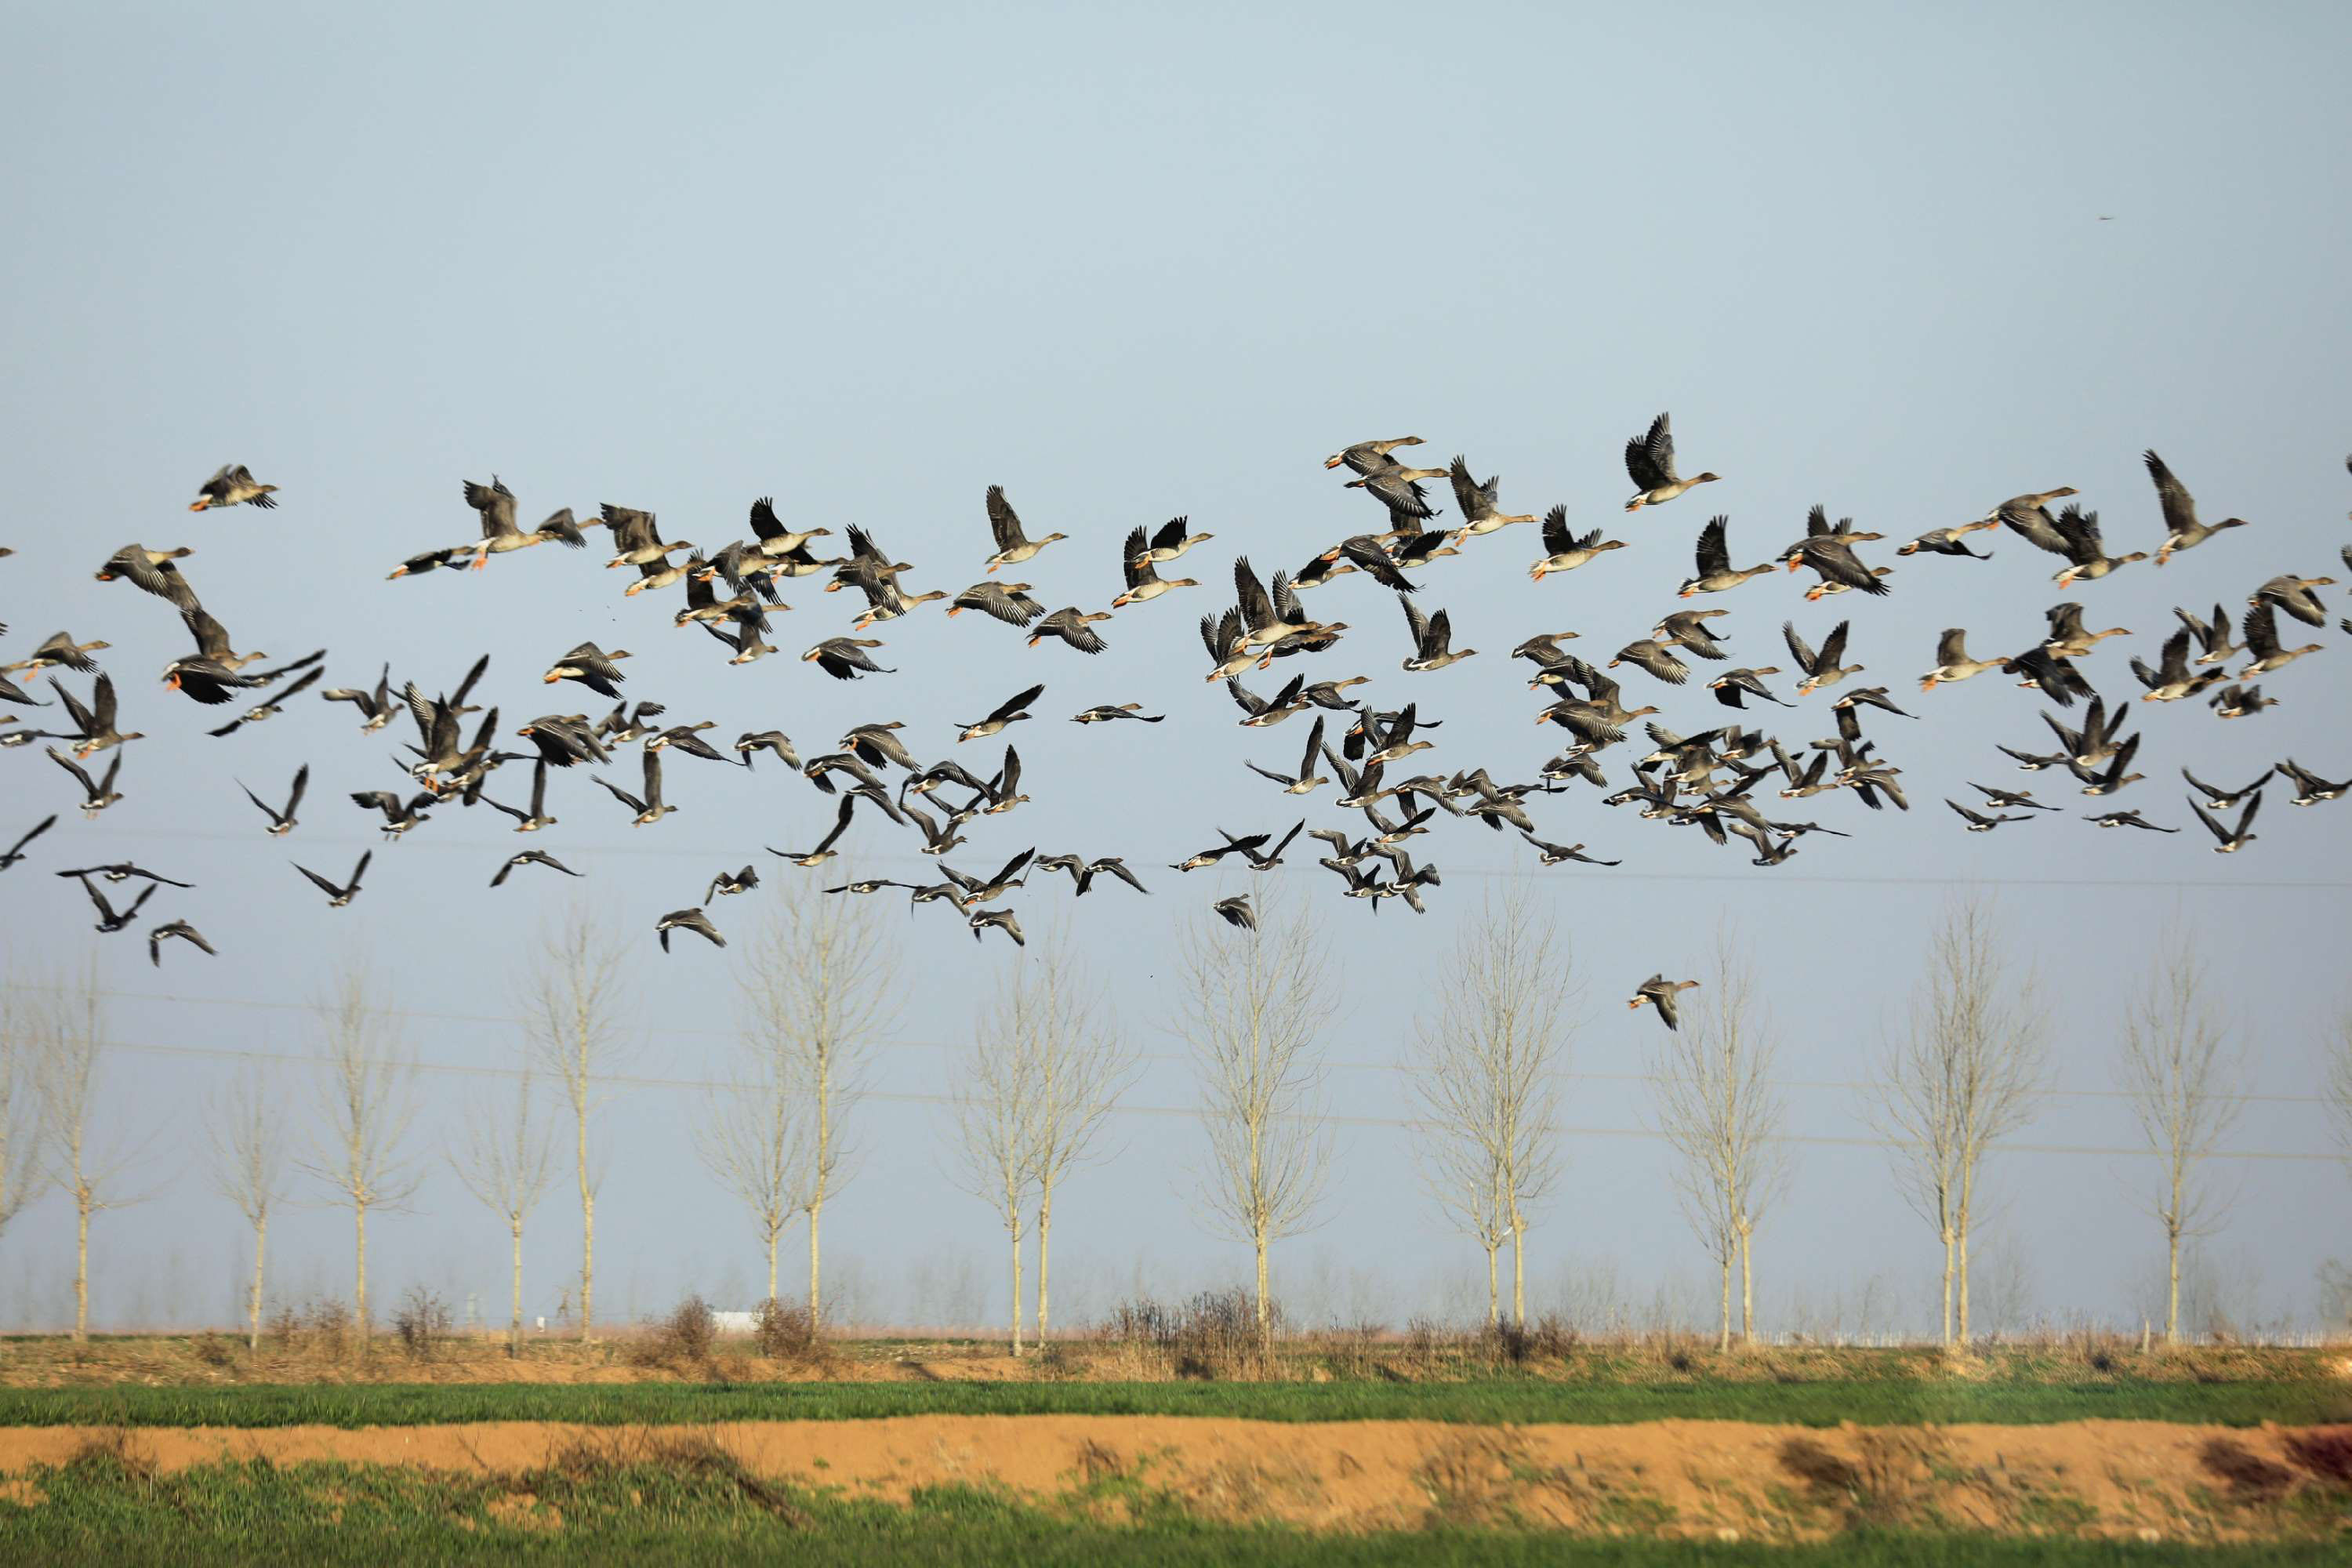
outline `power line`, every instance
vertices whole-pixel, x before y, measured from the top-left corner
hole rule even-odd
[[[103,1047],[146,1054],[278,1063],[298,1067],[317,1067],[320,1058],[303,1054],[108,1039]],[[585,1081],[614,1087],[741,1091],[757,1087],[730,1080],[624,1074],[592,1074]],[[2130,1158],[2146,1157],[2147,1150],[2074,1144],[2002,1142],[2001,1152]],[[1866,1137],[1812,1134],[1776,1134],[1773,1142],[1850,1148],[1892,1149],[1908,1146],[1896,1140]],[[524,1078],[524,1068],[415,1060],[413,1065],[420,1072],[509,1079]],[[2214,1151],[2205,1158],[2254,1162],[2336,1163],[2339,1155],[2264,1150]],[[1333,1114],[1310,1118],[1289,1118],[1340,1126],[1418,1130],[1433,1125],[1414,1119]],[[1562,1136],[1664,1141],[1667,1135],[1654,1129],[1563,1125],[1558,1130]],[[851,1098],[911,1104],[951,1105],[954,1100],[948,1095],[859,1089]],[[1113,1104],[1113,1113],[1198,1121],[1205,1114],[1195,1107]],[[394,1058],[371,1058],[372,1065],[394,1065]]]
[[[95,994],[106,998],[181,1005],[204,1005],[305,1013],[316,1012],[313,1004],[156,994],[100,988]],[[392,1019],[466,1023],[516,1027],[526,1027],[530,1021],[520,1016],[409,1008],[373,1008],[369,1011]],[[1885,1087],[1875,1080],[1775,1079],[1769,1085],[1774,1089],[1867,1092]],[[2213,1097],[2234,1103],[2315,1106],[2334,1103],[2324,1096],[2246,1093]],[[1657,1074],[1565,1069],[1557,1076],[1574,1081],[1646,1083],[1663,1081]],[[2044,1099],[2130,1100],[2136,1097],[2126,1090],[2047,1088],[2034,1091]],[[1414,1070],[1409,1063],[1336,1059],[1319,1063],[1326,1069],[1402,1073]],[[963,1048],[964,1042],[915,1037],[895,1037],[875,1043],[885,1047],[952,1050]],[[740,1031],[709,1026],[664,1025],[661,1034],[733,1039]],[[1181,1066],[1192,1059],[1181,1052],[1136,1052],[1135,1060]],[[0,990],[51,992],[68,989],[58,984],[24,982],[0,982]]]

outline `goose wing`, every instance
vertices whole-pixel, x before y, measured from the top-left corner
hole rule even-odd
[[[492,483],[487,487],[469,480],[463,485],[466,502],[479,513],[481,535],[486,542],[519,532],[515,523],[516,500],[511,491],[494,475]]]
[[[2168,532],[2176,534],[2194,531],[2198,526],[2194,499],[2156,452],[2149,448],[2143,453],[2143,460],[2158,495],[2160,509]]]
[[[1717,515],[1705,525],[1697,539],[1695,553],[1697,574],[1702,577],[1728,573],[1731,569],[1727,548],[1727,515]]]
[[[1001,486],[992,484],[986,491],[986,508],[993,539],[999,551],[1009,551],[1026,542],[1019,518],[1007,500]]]
[[[1547,512],[1540,524],[1542,543],[1548,556],[1562,554],[1580,546],[1568,523],[1566,507],[1562,504],[1554,506]]]
[[[1675,453],[1669,414],[1663,412],[1655,417],[1645,435],[1630,439],[1623,449],[1627,469],[1636,486],[1645,491],[1675,482]]]

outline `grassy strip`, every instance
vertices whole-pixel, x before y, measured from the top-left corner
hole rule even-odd
[[[2352,1392],[2337,1382],[2137,1382],[1911,1384],[1869,1381],[1605,1384],[1498,1377],[1481,1381],[1410,1384],[1381,1383],[661,1383],[622,1384],[246,1384],[205,1388],[134,1385],[0,1390],[0,1426],[55,1425],[265,1427],[312,1424],[344,1427],[521,1420],[601,1425],[678,1425],[729,1421],[1027,1415],[1211,1416],[1302,1422],[1412,1419],[1468,1424],[1535,1423],[1614,1425],[1675,1417],[1815,1426],[1985,1423],[2028,1426],[2095,1417],[2250,1426],[2267,1420],[2294,1425],[2352,1419]]]
[[[1569,1548],[1558,1534],[1450,1530],[1321,1537],[1285,1529],[1218,1525],[1168,1514],[1115,1525],[961,1488],[929,1490],[905,1506],[847,1501],[752,1481],[723,1463],[581,1464],[494,1479],[435,1478],[392,1467],[240,1463],[160,1476],[103,1455],[33,1474],[39,1501],[0,1504],[0,1557],[11,1562],[204,1564],[253,1562],[451,1563],[621,1561],[647,1564],[787,1560],[797,1565],[909,1561],[946,1568],[999,1563],[1103,1568],[1129,1563],[1379,1564],[1554,1564]],[[2090,1541],[1866,1533],[1797,1547],[1576,1537],[1573,1560],[1600,1568],[1649,1568],[1687,1563],[1762,1568],[1924,1568],[1978,1563],[1989,1568],[2264,1568],[2316,1562],[2312,1545],[2144,1546]]]

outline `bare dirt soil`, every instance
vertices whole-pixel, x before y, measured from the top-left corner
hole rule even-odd
[[[1753,1540],[1809,1539],[1863,1524],[2157,1539],[2225,1540],[2273,1532],[2278,1497],[2232,1494],[2232,1477],[2284,1475],[2304,1488],[2292,1429],[2245,1430],[2135,1421],[2035,1426],[1820,1429],[1706,1421],[1605,1426],[1475,1427],[1423,1422],[1293,1424],[1206,1418],[998,1416],[730,1424],[694,1428],[755,1474],[855,1496],[902,1501],[919,1487],[985,1486],[1115,1519],[1172,1502],[1205,1519],[1280,1521],[1323,1531],[1517,1524],[1591,1531]],[[16,1491],[33,1467],[63,1465],[93,1442],[164,1469],[255,1458],[392,1465],[515,1477],[546,1464],[572,1444],[657,1453],[656,1433],[529,1423],[484,1423],[422,1427],[142,1428],[128,1432],[63,1426],[0,1429],[0,1485]]]

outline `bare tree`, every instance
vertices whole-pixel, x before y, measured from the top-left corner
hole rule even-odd
[[[1032,1043],[1031,998],[1024,984],[1017,979],[1002,984],[995,1004],[977,1023],[972,1052],[961,1064],[950,1098],[955,1137],[953,1152],[957,1183],[992,1206],[1006,1232],[1010,1243],[1011,1354],[1021,1355],[1024,1304],[1022,1249],[1031,1193],[1037,1184],[1037,1063]]]
[[[1135,1056],[1079,957],[1057,931],[1039,946],[1037,961],[1023,979],[1022,1014],[1034,1081],[1032,1109],[1037,1244],[1036,1336],[1042,1344],[1050,1328],[1049,1277],[1053,1204],[1057,1186],[1070,1172],[1096,1158],[1104,1124],[1137,1070]]]
[[[0,989],[0,1234],[32,1198],[39,1184],[40,1129],[36,1095],[37,1061],[29,1009],[19,1005],[12,994]]]
[[[2200,1168],[2238,1118],[2242,1103],[2238,1081],[2241,1065],[2226,1048],[2226,1037],[2202,994],[2203,967],[2186,934],[2176,931],[2164,940],[2147,991],[2126,1011],[2117,1073],[2120,1087],[2129,1098],[2145,1140],[2161,1165],[2157,1193],[2148,1206],[2164,1229],[2168,1246],[2165,1342],[2179,1344],[2183,1237],[2204,1234],[2201,1224],[2220,1211],[2212,1193],[2200,1179]]]
[[[1498,1253],[1507,1239],[1515,1255],[1512,1299],[1514,1321],[1526,1322],[1524,1246],[1533,1205],[1549,1194],[1559,1176],[1558,1082],[1568,1044],[1567,1015],[1577,994],[1572,964],[1549,913],[1538,915],[1524,886],[1515,885],[1506,896],[1488,898],[1475,925],[1465,928],[1434,984],[1431,1012],[1417,1019],[1412,1084],[1422,1109],[1421,1157],[1424,1180],[1442,1208],[1478,1241],[1487,1256],[1489,1323],[1499,1318]]]
[[[770,919],[749,943],[743,983],[750,1016],[758,1021],[769,1052],[783,1064],[803,1100],[805,1119],[800,1195],[810,1235],[808,1310],[813,1322],[821,1322],[821,1223],[824,1205],[851,1173],[852,1151],[842,1124],[860,1092],[866,1050],[895,1024],[900,1005],[894,952],[885,947],[869,900],[823,896],[814,875],[780,883]]]
[[[2036,979],[2017,973],[2004,951],[1990,907],[1973,897],[1948,905],[1930,941],[1927,973],[1914,988],[1905,1031],[1887,1047],[1880,1081],[1872,1088],[1868,1109],[1874,1125],[1894,1143],[1896,1179],[1908,1202],[1936,1228],[1945,1252],[1941,1333],[1946,1345],[1969,1337],[1968,1250],[1984,1160],[2000,1142],[2027,1123],[2044,1073],[2045,1042]]]
[[[1183,1028],[1194,1059],[1209,1152],[1200,1195],[1214,1224],[1255,1249],[1257,1325],[1262,1337],[1270,1333],[1268,1251],[1273,1243],[1312,1227],[1331,1174],[1334,1142],[1323,1095],[1325,1069],[1317,1046],[1330,1004],[1320,993],[1329,973],[1326,951],[1308,917],[1261,894],[1255,931],[1231,928],[1206,912],[1182,929],[1178,941]]]
[[[774,1049],[774,1031],[764,1028],[746,1034],[740,1044],[748,1068],[745,1080],[709,1089],[704,1119],[692,1130],[697,1150],[712,1174],[751,1211],[766,1255],[766,1298],[777,1298],[780,1239],[805,1206],[802,1183],[807,1173],[808,1114],[790,1059]]]
[[[423,1178],[401,1148],[415,1118],[415,1063],[402,1048],[397,1028],[371,1000],[368,976],[355,966],[339,975],[317,1009],[322,1031],[315,1089],[321,1130],[313,1135],[310,1155],[296,1162],[301,1169],[333,1190],[333,1202],[352,1210],[355,1250],[354,1309],[364,1354],[372,1325],[367,1296],[366,1226],[370,1212],[400,1210]]]
[[[533,1084],[528,1060],[518,1077],[510,1114],[478,1100],[468,1103],[464,1142],[448,1155],[453,1169],[468,1190],[509,1226],[511,1245],[511,1289],[508,1354],[520,1358],[523,1335],[523,1235],[526,1219],[544,1196],[552,1180],[551,1141],[548,1129],[533,1126]]]
[[[123,1193],[119,1181],[140,1152],[137,1145],[98,1144],[89,1125],[96,1105],[105,1041],[103,1014],[95,972],[87,970],[76,983],[57,987],[54,998],[34,1008],[34,1057],[47,1180],[73,1202],[77,1216],[76,1343],[87,1342],[89,1319],[89,1244],[91,1221],[96,1212],[143,1203],[150,1194]]]
[[[1697,1005],[1685,1007],[1682,1029],[1669,1033],[1654,1047],[1653,1090],[1659,1127],[1679,1159],[1675,1177],[1684,1212],[1719,1269],[1719,1348],[1729,1349],[1733,1332],[1732,1278],[1735,1260],[1739,1272],[1739,1332],[1751,1344],[1755,1336],[1752,1250],[1753,1230],[1785,1176],[1785,1160],[1775,1140],[1785,1108],[1769,1082],[1778,1047],[1769,1013],[1758,1003],[1753,971],[1728,934],[1719,929]]]
[[[269,1220],[276,1206],[284,1199],[288,1137],[284,1109],[266,1092],[257,1068],[242,1070],[229,1089],[212,1100],[207,1109],[207,1128],[212,1153],[212,1176],[215,1189],[236,1205],[253,1232],[253,1269],[247,1299],[248,1350],[257,1351],[266,1282],[266,1249]]]
[[[593,1339],[595,1207],[603,1167],[592,1158],[591,1122],[602,1101],[601,1081],[623,1067],[635,1037],[629,1026],[624,978],[629,971],[619,937],[588,912],[576,912],[542,940],[541,963],[521,1002],[530,1040],[540,1065],[553,1078],[572,1118],[575,1173],[581,1206],[580,1338]]]

